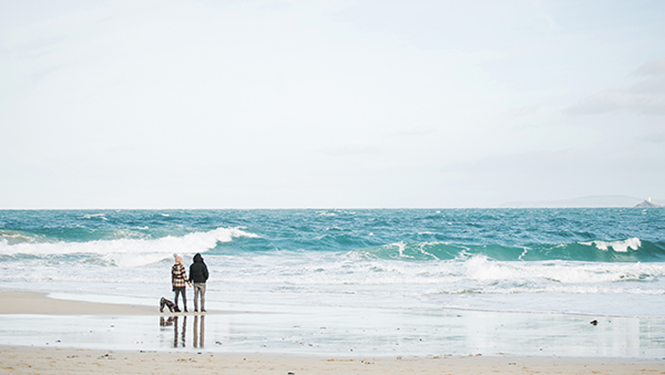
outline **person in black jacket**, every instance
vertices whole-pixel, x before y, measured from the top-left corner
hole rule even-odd
[[[189,281],[193,283],[194,293],[194,300],[195,312],[199,312],[198,305],[200,295],[201,312],[206,312],[205,307],[205,300],[206,282],[209,275],[207,267],[200,253],[198,253],[194,256],[192,265],[190,266]]]

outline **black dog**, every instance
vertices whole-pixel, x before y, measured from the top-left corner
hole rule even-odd
[[[171,312],[181,312],[179,308],[171,301],[163,297],[162,297],[160,301],[160,312],[163,312],[165,305],[169,310]]]

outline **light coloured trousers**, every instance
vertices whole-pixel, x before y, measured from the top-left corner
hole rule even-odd
[[[194,303],[195,311],[200,311],[206,310],[205,309],[205,299],[206,283],[195,283],[193,284],[194,294]],[[200,297],[200,301],[201,309],[199,310],[198,303],[199,303],[199,299]]]

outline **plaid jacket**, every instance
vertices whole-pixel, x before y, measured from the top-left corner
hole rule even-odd
[[[186,288],[186,280],[187,280],[185,268],[181,263],[175,263],[172,268],[172,282],[173,288]]]

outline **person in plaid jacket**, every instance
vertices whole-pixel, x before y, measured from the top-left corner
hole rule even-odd
[[[172,268],[172,286],[175,293],[175,298],[174,300],[176,308],[178,309],[178,299],[179,293],[182,297],[184,312],[188,312],[187,308],[186,293],[186,287],[189,283],[186,274],[185,268],[182,262],[182,258],[178,255],[174,253],[175,263]]]

